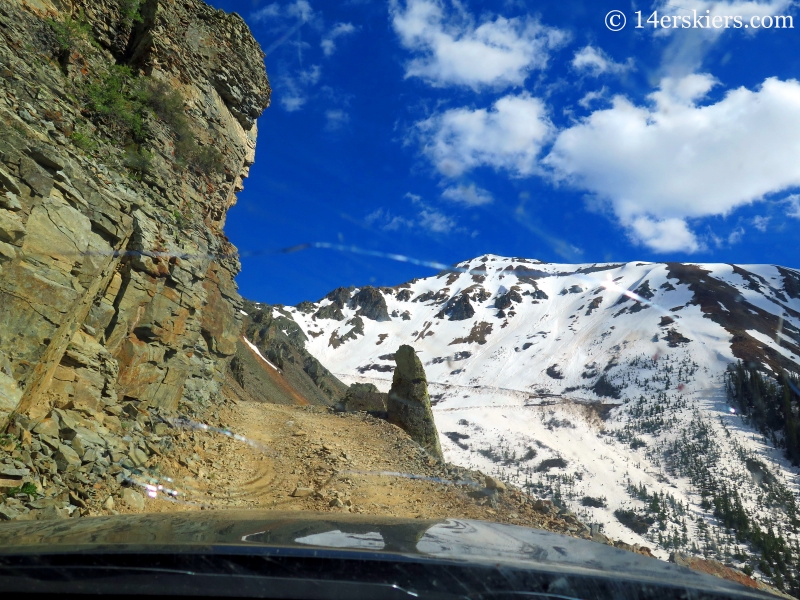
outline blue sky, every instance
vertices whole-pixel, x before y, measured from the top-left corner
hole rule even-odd
[[[316,248],[283,255],[264,252],[306,243],[322,242],[452,264],[485,253],[534,258],[553,262],[664,261],[770,263],[800,267],[800,52],[800,13],[789,0],[710,2],[703,0],[657,0],[653,3],[411,0],[289,1],[211,0],[216,7],[242,15],[267,53],[266,66],[273,90],[272,104],[260,119],[256,162],[226,223],[226,233],[243,253],[243,269],[237,280],[244,296],[260,301],[289,304],[316,298],[341,285],[393,285],[436,272],[429,268],[346,251]],[[659,20],[679,24],[695,11],[729,28],[654,28],[645,21],[657,10]],[[794,16],[795,28],[736,28],[732,16],[754,24],[782,15]],[[627,15],[626,28],[612,33],[603,20],[613,8]],[[643,28],[636,29],[636,10],[642,11]]]

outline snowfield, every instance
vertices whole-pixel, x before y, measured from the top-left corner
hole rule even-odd
[[[345,383],[368,382],[388,392],[394,365],[393,354],[401,344],[412,344],[425,366],[436,424],[447,461],[489,472],[566,507],[613,538],[648,546],[662,559],[676,549],[711,556],[740,567],[755,550],[722,523],[715,510],[723,495],[737,498],[751,522],[796,546],[797,470],[784,458],[779,439],[766,439],[737,414],[725,395],[724,372],[736,360],[761,363],[769,375],[800,370],[800,275],[794,270],[767,265],[643,263],[566,265],[488,255],[458,264],[453,271],[360,295],[361,290],[337,290],[319,302],[278,309],[296,321],[308,337],[306,348]]]

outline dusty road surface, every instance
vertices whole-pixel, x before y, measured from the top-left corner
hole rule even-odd
[[[133,508],[119,493],[112,510],[105,507],[96,513],[147,511],[201,510],[205,508],[272,508],[282,510],[336,511],[420,518],[456,517],[499,521],[589,537],[589,531],[568,514],[560,516],[552,505],[540,502],[514,489],[489,490],[484,476],[434,461],[399,428],[365,413],[335,413],[324,407],[274,405],[236,394],[228,387],[227,400],[213,415],[208,425],[224,428],[246,439],[235,439],[219,432],[188,427],[171,430],[172,450],[150,457],[147,470],[154,478],[150,481],[178,491],[174,501],[161,492],[153,499],[146,496],[145,507]]]

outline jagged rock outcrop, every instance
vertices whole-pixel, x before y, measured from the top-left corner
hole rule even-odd
[[[436,318],[444,318],[446,315],[450,321],[458,321],[470,319],[474,316],[475,312],[474,308],[471,303],[468,294],[462,293],[447,303],[445,307],[440,312],[436,314]]]
[[[280,370],[279,375],[273,366],[263,364],[263,360],[244,342],[240,340],[232,371],[240,386],[252,396],[281,404],[302,404],[331,405],[344,396],[348,388],[305,349],[306,336],[298,325],[281,307],[255,303],[245,300],[243,306],[245,314],[243,332],[245,339],[256,346],[263,357]]]
[[[349,302],[353,292],[353,288],[340,287],[334,290],[325,296],[325,299],[331,300],[333,304],[341,310]]]
[[[494,307],[500,310],[504,310],[512,307],[514,303],[522,303],[522,298],[518,290],[518,286],[516,286],[505,293],[498,295],[495,300]]]
[[[381,393],[375,385],[368,383],[352,383],[348,389],[343,399],[336,406],[338,410],[350,412],[357,411],[365,411],[381,417],[385,417],[387,413],[387,393]]]
[[[376,321],[387,321],[391,320],[389,315],[386,301],[380,290],[369,286],[362,288],[354,295],[350,301],[351,308],[359,308],[357,314]]]
[[[414,349],[407,345],[402,345],[395,354],[396,367],[394,372],[392,386],[389,393],[387,403],[388,421],[404,429],[410,436],[433,456],[441,460],[443,459],[441,448],[431,409],[424,368]]]
[[[195,0],[29,0],[0,3],[0,383],[0,423],[19,436],[39,458],[20,457],[39,489],[75,477],[87,486],[103,478],[110,466],[114,473],[143,464],[153,449],[144,442],[155,433],[158,415],[176,412],[201,413],[217,395],[241,333],[241,304],[233,279],[240,267],[236,251],[221,230],[255,155],[256,119],[268,105],[271,92],[263,64],[264,55],[243,20]],[[74,443],[77,422],[85,442]]]

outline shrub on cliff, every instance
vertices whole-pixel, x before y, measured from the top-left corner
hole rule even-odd
[[[144,141],[147,133],[146,122],[148,92],[140,79],[135,77],[131,69],[123,65],[114,65],[109,70],[87,86],[86,90],[87,108],[94,118],[105,125],[121,141],[133,140],[139,142]]]
[[[66,16],[63,21],[58,21],[54,19],[49,19],[48,23],[54,34],[56,43],[58,56],[62,57],[69,54],[74,48],[77,42],[88,37],[91,31],[90,25],[84,21],[86,20],[81,12],[78,17]]]
[[[128,66],[114,65],[107,72],[95,78],[85,89],[87,111],[93,120],[104,125],[118,142],[128,145],[132,142],[139,146],[152,137],[152,132],[148,126],[149,119],[158,119],[166,125],[174,136],[175,157],[178,164],[187,165],[203,173],[222,173],[224,168],[222,153],[212,146],[201,146],[197,143],[184,109],[184,100],[179,91],[170,88],[166,82],[155,81],[143,76],[137,76]],[[152,154],[140,148],[136,153],[128,152],[123,161],[134,173],[145,173],[149,168]]]
[[[191,130],[189,121],[183,109],[184,99],[178,91],[171,88],[166,82],[154,81],[149,84],[146,94],[146,102],[156,116],[169,127],[175,136],[175,157],[181,163],[186,164],[204,173],[221,173],[223,169],[223,156],[216,148],[208,146],[200,146]]]

